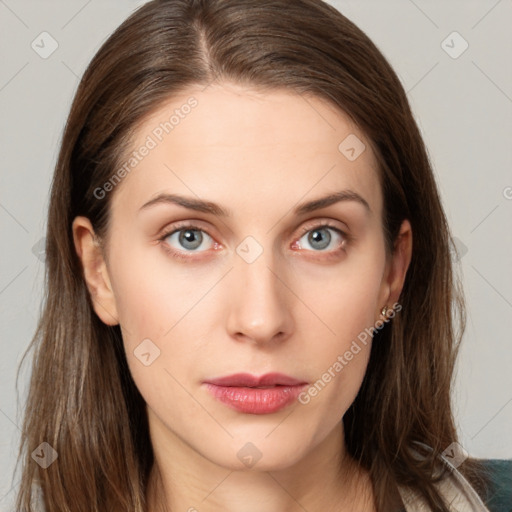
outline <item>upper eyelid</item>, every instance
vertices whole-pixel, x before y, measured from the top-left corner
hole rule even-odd
[[[194,219],[195,220],[189,220],[177,221],[165,227],[160,231],[159,238],[169,236],[174,233],[182,230],[189,229],[196,229],[205,232],[210,236],[209,229],[202,225],[202,221]]]
[[[209,229],[202,226],[202,222],[198,220],[191,220],[189,221],[185,220],[175,222],[173,225],[163,228],[160,232],[159,238],[166,238],[176,232],[187,229],[193,229],[205,232],[209,237],[214,238],[209,232]],[[327,228],[336,230],[342,233],[343,235],[348,236],[345,229],[337,225],[334,225],[334,221],[330,219],[328,220],[315,219],[310,221],[311,225],[307,220],[305,224],[301,229],[300,227],[298,233],[300,237],[309,231],[320,228]]]
[[[299,233],[301,237],[306,233],[313,230],[323,228],[332,229],[337,231],[343,234],[345,234],[345,230],[337,225],[335,225],[331,222],[327,221],[320,221],[311,225],[304,226],[299,232]]]

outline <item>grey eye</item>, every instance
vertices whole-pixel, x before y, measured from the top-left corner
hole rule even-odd
[[[303,235],[300,240],[306,238],[309,245],[315,250],[323,250],[327,248],[330,244],[333,239],[332,232],[336,233],[336,235],[341,239],[341,235],[336,229],[329,227],[319,227],[312,229]],[[304,243],[300,242],[301,247],[304,247]]]
[[[179,246],[177,249],[182,250],[184,249],[188,251],[195,251],[201,246],[203,242],[206,238],[210,238],[208,234],[203,231],[198,229],[187,228],[183,228],[176,231],[170,235],[166,239],[171,246],[173,245],[171,242],[174,236],[178,235],[177,239]]]

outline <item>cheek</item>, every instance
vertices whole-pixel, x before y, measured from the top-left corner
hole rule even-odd
[[[120,248],[111,254],[125,254],[117,259],[120,263],[111,269],[111,280],[115,295],[127,360],[134,380],[148,403],[161,393],[168,395],[173,390],[177,393],[180,388],[171,376],[183,383],[198,372],[194,370],[204,357],[208,334],[207,326],[211,319],[220,317],[213,310],[212,302],[208,292],[214,288],[220,277],[205,268],[198,266],[191,268],[174,263],[159,247],[124,250]]]
[[[160,247],[136,248],[124,252],[121,246],[118,252],[124,255],[113,269],[112,283],[120,322],[130,341],[135,343],[139,337],[157,340],[167,336],[183,318],[198,304],[208,288],[214,284],[214,280],[206,270],[198,267],[192,268],[177,264],[171,260]]]
[[[338,267],[339,271],[333,273],[332,269],[315,270],[315,276],[303,275],[297,282],[302,284],[298,289],[298,295],[304,298],[316,315],[306,315],[297,326],[298,332],[303,332],[304,344],[303,348],[309,355],[308,360],[316,381],[305,391],[302,402],[313,410],[326,411],[326,427],[339,420],[356,397],[365,374],[371,350],[372,330],[377,319],[375,315],[379,308],[378,299],[385,261],[384,253],[377,248],[369,248],[358,257],[354,257]]]
[[[307,315],[311,322],[316,322],[321,328],[326,340],[332,340],[325,346],[341,349],[366,328],[373,326],[376,319],[376,312],[382,307],[378,303],[381,290],[382,279],[385,266],[385,253],[379,246],[375,244],[349,253],[346,259],[336,266],[316,267],[302,265],[295,270],[294,277],[294,290],[297,294],[311,309],[315,315]]]

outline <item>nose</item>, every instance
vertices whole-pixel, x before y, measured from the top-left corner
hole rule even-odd
[[[292,334],[294,323],[291,309],[293,295],[288,288],[283,270],[276,266],[271,250],[265,250],[258,258],[250,263],[239,257],[230,276],[232,280],[232,292],[230,302],[231,306],[227,326],[230,336],[239,341],[246,341],[261,345],[266,345],[286,340]]]

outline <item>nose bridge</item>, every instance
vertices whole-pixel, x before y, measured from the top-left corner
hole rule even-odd
[[[289,299],[280,272],[272,247],[259,241],[254,236],[248,236],[237,246],[236,251],[238,256],[232,276],[234,280],[229,329],[232,335],[247,337],[257,342],[262,343],[270,341],[278,335],[282,337],[290,332],[292,322]]]

